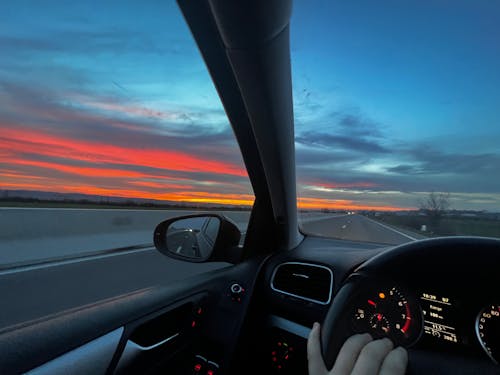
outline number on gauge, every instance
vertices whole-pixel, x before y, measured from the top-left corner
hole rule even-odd
[[[490,358],[496,363],[500,363],[500,304],[492,305],[485,308],[480,312],[476,321],[476,331],[478,339],[481,345]]]
[[[415,339],[415,332],[419,330],[415,328],[422,324],[418,309],[412,307],[405,295],[396,287],[377,290],[363,295],[364,296],[355,308],[353,319],[353,323],[355,331],[360,333],[367,332],[376,338],[387,337],[391,338],[395,343],[401,345],[405,344],[407,345]]]

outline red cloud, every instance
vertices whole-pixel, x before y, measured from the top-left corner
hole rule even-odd
[[[189,172],[202,172],[240,176],[247,176],[246,170],[236,164],[203,158],[181,152],[156,149],[142,149],[134,146],[122,147],[96,141],[94,142],[73,139],[67,137],[57,136],[42,132],[11,129],[3,127],[0,139],[0,149],[7,150],[13,150],[17,153],[30,154],[59,158],[63,160],[81,161],[105,164],[109,163],[129,166],[134,165],[169,170]]]

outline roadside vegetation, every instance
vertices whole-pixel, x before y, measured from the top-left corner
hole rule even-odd
[[[378,213],[375,218],[390,225],[395,226],[428,236],[456,236],[465,235],[495,237],[500,237],[500,213],[493,213],[477,211],[454,210],[450,209],[450,194],[431,192],[427,198],[419,202],[420,209],[416,211],[385,213]]]
[[[25,208],[67,208],[90,209],[130,209],[153,210],[202,210],[207,211],[211,210],[238,211],[249,211],[251,207],[241,206],[232,206],[193,204],[164,204],[160,202],[156,203],[144,203],[131,201],[113,202],[85,200],[51,200],[23,198],[10,198],[8,199],[0,198],[0,207]]]
[[[462,213],[448,213],[430,226],[431,221],[428,216],[418,211],[408,213],[403,216],[398,215],[398,213],[388,213],[380,214],[376,219],[391,225],[429,236],[441,236],[466,235],[496,237],[500,237],[500,214],[495,215],[493,214],[488,215],[482,214],[469,214],[475,216],[466,216]],[[422,232],[422,226],[426,226],[427,230]]]

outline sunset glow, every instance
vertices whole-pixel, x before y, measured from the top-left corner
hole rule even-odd
[[[54,0],[50,5],[31,1],[29,9],[14,2],[1,2],[0,69],[0,190],[22,190],[79,194],[152,200],[197,205],[209,204],[253,206],[254,196],[240,151],[224,109],[198,49],[175,2],[159,2],[146,6],[132,2],[73,2]],[[298,204],[300,210],[366,210],[389,211],[418,209],[420,201],[432,191],[450,193],[452,209],[500,211],[500,110],[500,56],[495,37],[500,33],[497,2],[454,2],[453,15],[445,4],[413,1],[383,7],[377,2],[365,2],[360,6],[349,2],[331,1],[312,6],[307,2],[295,1],[290,28]],[[423,30],[421,20],[427,20]]]
[[[366,210],[389,211],[394,211],[407,210],[411,208],[394,207],[390,206],[362,205],[353,201],[341,200],[332,200],[321,198],[298,198],[298,207],[301,209],[322,210],[320,209],[341,210],[351,211],[360,210]]]

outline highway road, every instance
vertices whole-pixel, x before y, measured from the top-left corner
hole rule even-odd
[[[94,255],[98,253],[115,249],[125,249],[150,247],[152,243],[153,230],[160,222],[169,218],[196,213],[202,213],[207,211],[124,209],[83,209],[61,208],[0,208],[0,269],[8,265],[15,265],[32,263],[42,259],[57,259],[83,255]],[[234,221],[241,231],[245,231],[250,215],[250,211],[219,211]]]
[[[0,208],[0,269],[25,264],[31,264],[40,260],[52,260],[84,255],[89,256],[112,250],[130,250],[151,247],[153,230],[158,223],[168,218],[204,211],[168,210],[83,209],[39,208]],[[302,217],[301,225],[304,232],[317,235],[355,241],[364,241],[385,244],[399,244],[423,237],[416,234],[408,233],[359,215],[308,213]],[[221,213],[229,217],[237,224],[241,231],[245,232],[250,213],[246,211],[222,211]]]
[[[302,223],[302,229],[307,233],[316,235],[348,240],[379,243],[384,244],[391,244],[395,245],[413,241],[424,238],[424,236],[392,227],[361,215],[356,214],[348,215],[347,214],[328,217],[324,217],[312,218]]]
[[[100,235],[104,239],[111,236],[130,240],[126,231],[116,231],[110,234],[101,233],[94,236],[90,234],[49,238],[45,237],[18,239],[18,243],[39,244],[33,249],[32,254],[50,251],[47,247],[59,241],[59,247],[68,246],[66,256],[38,264],[34,264],[0,269],[0,296],[2,296],[2,314],[0,314],[0,331],[17,324],[120,295],[133,292],[159,284],[169,284],[195,275],[230,265],[225,263],[189,263],[168,258],[146,244],[139,248],[107,253],[77,253],[79,257],[68,256],[69,250],[75,249],[78,239],[90,237],[91,241],[98,241]],[[316,234],[327,235],[347,240],[352,239],[373,242],[398,244],[414,240],[416,237],[359,215],[323,215],[321,216],[310,216],[301,224],[305,230]],[[12,251],[13,247],[7,245],[17,241],[10,238],[0,240],[0,251],[5,252]],[[238,211],[240,225],[244,224],[242,213]],[[122,211],[118,214],[125,218],[126,213]],[[52,224],[39,222],[41,226]],[[4,230],[2,236],[8,237]],[[29,219],[36,221],[33,216]],[[31,215],[37,214],[31,211]]]

